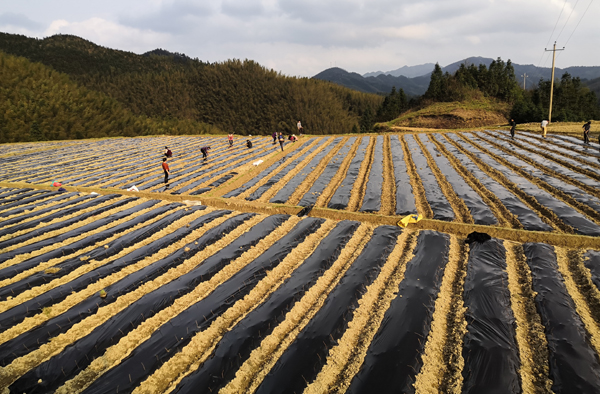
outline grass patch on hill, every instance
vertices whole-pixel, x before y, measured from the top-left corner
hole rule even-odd
[[[395,131],[399,131],[404,128],[437,129],[458,129],[491,126],[497,127],[498,126],[508,124],[508,114],[510,110],[510,104],[483,97],[479,97],[459,102],[436,102],[419,109],[410,110],[404,113],[399,117],[389,122],[377,124],[376,127],[384,130]]]

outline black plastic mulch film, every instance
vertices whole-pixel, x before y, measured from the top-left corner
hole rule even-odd
[[[390,137],[390,147],[394,171],[396,190],[396,204],[395,211],[397,215],[405,215],[415,213],[417,212],[415,200],[412,187],[404,159],[404,154],[401,143],[398,137],[394,135]]]
[[[102,203],[118,196],[114,195],[108,198],[92,195],[85,195],[75,199],[50,207],[13,218],[2,222],[3,226],[12,226],[0,230],[0,237],[12,233],[35,227],[42,223],[46,223],[58,218],[64,217],[78,211],[80,211]],[[48,215],[38,218],[35,217],[52,211],[57,211]],[[25,219],[33,219],[22,223]],[[79,220],[71,221],[71,224]],[[90,199],[90,201],[85,201]]]
[[[427,230],[420,232],[415,250],[413,252],[414,256],[407,264],[403,280],[399,283],[397,296],[391,303],[370,345],[361,368],[352,381],[347,393],[414,393],[412,384],[422,365],[421,357],[430,328],[435,301],[440,288],[444,269],[448,261],[449,237],[445,234]]]
[[[70,219],[45,226],[34,230],[25,234],[0,242],[0,250],[44,234],[48,232],[58,230],[83,220],[86,220],[102,213],[122,206],[138,199],[134,197],[123,199],[93,211],[85,213]],[[112,220],[107,220],[107,218],[99,219],[80,227],[66,232],[51,238],[46,239],[27,245],[18,248],[12,251],[0,254],[0,262],[3,262],[19,254],[30,253],[34,251],[53,244],[62,242],[67,239],[73,237],[78,236],[85,232],[90,231],[109,223]],[[107,201],[118,196],[116,195],[108,195],[97,199]],[[121,217],[121,211],[111,215],[112,219]]]
[[[213,321],[236,302],[248,294],[267,273],[275,267],[300,243],[309,235],[318,230],[324,221],[323,219],[308,218],[301,221],[287,234],[257,258],[220,285],[211,293],[188,308],[164,324],[119,364],[101,376],[103,377],[95,381],[83,392],[87,394],[113,392],[118,388],[119,391],[130,391],[146,377],[188,343],[195,334],[208,328]],[[74,344],[76,348],[83,346],[90,350],[82,350],[80,356],[84,359],[90,352],[99,357],[103,351],[93,352],[99,342],[88,336]],[[140,306],[131,308],[127,319],[122,319],[121,329],[130,330],[131,325],[130,321],[139,320]],[[120,335],[118,324],[110,324],[111,332],[102,334],[110,343],[115,341],[110,339]],[[159,307],[163,302],[159,294],[146,297],[155,299],[146,301],[150,307]],[[60,366],[56,365],[55,372],[60,371]],[[143,298],[135,304],[140,305]]]
[[[170,204],[159,207],[116,226],[92,235],[68,245],[68,249],[75,251],[75,256],[53,266],[59,272],[51,273],[41,271],[21,280],[0,288],[0,301],[9,296],[14,296],[30,288],[37,286],[68,274],[79,266],[87,264],[88,260],[104,259],[119,252],[124,248],[133,245],[127,240],[119,238],[112,242],[112,248],[107,244],[107,248],[100,246],[86,253],[84,260],[77,251],[95,244],[144,222],[156,216],[160,215],[181,205],[177,204]],[[148,237],[171,223],[175,216],[167,216],[162,219],[143,227],[142,233],[144,237]],[[27,260],[27,264],[17,264],[10,267],[7,272],[14,275],[32,267],[31,261]],[[160,201],[151,200],[139,206],[139,210],[151,207]],[[3,272],[0,270],[0,278],[2,278]],[[135,238],[138,243],[141,239]]]
[[[61,353],[29,372],[11,386],[11,390],[26,390],[36,387],[38,379],[42,379],[44,391],[53,391],[88,365],[93,358],[101,356],[108,347],[113,345],[144,321],[159,311],[170,306],[178,298],[190,292],[200,283],[208,280],[233,259],[238,257],[257,243],[288,218],[283,215],[274,215],[253,227],[253,231],[245,234],[233,243],[207,259],[189,272],[176,279],[145,295],[98,327],[90,334],[76,342]],[[76,306],[74,311],[70,311],[48,322],[36,330],[36,335],[53,336],[66,331],[71,324],[67,319],[72,318],[82,319],[75,312],[79,311],[85,317],[93,313],[99,308],[114,302],[118,297],[131,291],[161,274],[189,259],[224,236],[255,214],[242,214],[229,219],[178,251],[153,264],[160,265],[164,268],[148,277],[149,270],[133,274],[107,288],[107,297],[97,305],[89,300],[84,301]],[[33,342],[34,336],[30,335],[29,342]],[[91,307],[93,311],[87,311],[85,307]],[[68,325],[65,329],[60,323]]]
[[[600,251],[592,250],[588,250],[584,255],[583,260],[584,264],[590,271],[591,278],[596,287],[600,290]]]
[[[504,166],[487,154],[477,150],[471,145],[462,140],[456,135],[450,133],[449,137],[470,151],[475,155],[483,162],[500,172],[511,182],[518,186],[520,190],[534,198],[538,203],[554,212],[558,218],[568,225],[574,228],[575,232],[584,235],[591,235],[600,234],[600,230],[597,225],[586,218],[580,213],[570,206],[564,203],[545,191],[539,188],[525,178],[515,173],[510,169]],[[482,142],[482,146],[486,144]]]
[[[455,216],[453,209],[441,189],[433,173],[430,169],[426,158],[412,135],[406,135],[405,140],[408,146],[410,154],[414,163],[422,184],[425,190],[425,196],[434,214],[433,219],[446,221],[450,221],[454,220]]]
[[[269,189],[278,182],[288,173],[295,168],[302,161],[308,156],[315,150],[320,148],[327,140],[327,138],[321,138],[316,144],[313,148],[304,153],[298,157],[285,167],[275,174],[264,184],[259,187],[245,199],[249,201],[253,201],[258,199]]]
[[[387,226],[381,226],[376,228],[371,238],[360,255],[327,297],[323,305],[310,321],[287,348],[264,379],[257,389],[256,393],[286,393],[301,392],[317,375],[326,361],[328,352],[342,336],[347,327],[348,322],[352,320],[354,310],[358,307],[358,302],[370,284],[375,280],[395,245],[401,229],[397,227]]]
[[[5,217],[14,215],[19,214],[31,209],[48,204],[59,201],[66,198],[72,197],[76,193],[66,193],[55,191],[53,191],[48,193],[39,195],[29,199],[25,199],[17,203],[12,203],[17,205],[14,209],[9,209],[12,204],[2,205],[0,206],[0,210],[2,210],[2,213],[0,213],[0,217]],[[26,205],[26,204],[32,201],[32,204]]]
[[[276,326],[284,320],[286,315],[292,308],[315,283],[319,278],[335,261],[358,227],[359,222],[342,221],[320,243],[316,250],[291,274],[290,278],[265,301],[242,320],[230,331],[225,334],[209,358],[199,368],[180,382],[174,391],[179,394],[205,392],[216,392],[234,378],[235,374],[239,368],[248,358],[253,350],[258,347],[263,339],[269,335]]]
[[[552,227],[541,220],[539,216],[528,207],[516,196],[502,185],[493,179],[484,172],[469,158],[444,138],[437,139],[443,144],[445,148],[467,168],[469,172],[481,182],[485,188],[495,195],[512,214],[516,215],[519,221],[523,226],[524,229],[534,231],[553,231]]]
[[[459,198],[463,200],[473,218],[475,224],[486,225],[495,225],[499,223],[491,210],[474,190],[465,181],[452,166],[448,159],[442,154],[432,142],[423,137],[422,141],[424,146],[428,150],[434,161]]]
[[[277,161],[254,177],[249,181],[244,184],[240,187],[229,192],[222,197],[227,198],[236,197],[253,186],[285,162],[289,158],[309,145],[315,140],[313,139],[309,139],[302,144],[297,150],[287,153]]]
[[[218,212],[205,215],[191,222],[189,227],[183,227],[173,232],[162,238],[152,242],[144,247],[131,252],[124,256],[99,267],[78,277],[70,282],[52,289],[42,294],[0,314],[0,331],[3,331],[12,325],[21,321],[26,317],[34,315],[39,312],[45,307],[62,300],[74,291],[82,289],[102,278],[119,271],[126,266],[133,264],[151,254],[186,236],[196,228],[204,224],[208,217],[218,214]],[[205,207],[193,207],[190,211],[179,210],[172,214],[171,219],[177,220],[192,213],[197,209],[201,209]],[[135,238],[137,234],[131,233],[124,235],[125,239],[130,238]]]
[[[293,177],[277,192],[275,196],[270,199],[270,203],[285,203],[297,188],[304,180],[316,167],[327,154],[338,145],[343,138],[340,137],[333,139],[333,141],[314,156],[312,160]],[[323,138],[328,140],[330,138]]]
[[[377,136],[375,146],[372,164],[370,169],[367,184],[366,182],[365,192],[360,212],[375,212],[380,210],[381,206],[381,202],[383,179],[383,161],[384,157],[383,150],[383,136]]]
[[[494,238],[482,243],[476,242],[471,243],[464,288],[465,318],[468,323],[462,353],[465,363],[463,370],[463,393],[475,394],[480,393],[499,394],[520,393],[519,370],[520,363],[515,336],[515,321],[511,308],[510,294],[508,288],[508,276],[506,272],[506,253],[502,242]]]
[[[526,162],[513,156],[510,161],[532,176],[541,180],[570,196],[579,202],[588,206],[597,211],[600,211],[600,200],[577,187],[564,182],[564,181],[547,174]],[[502,140],[495,140],[496,143],[521,155],[528,157],[543,166],[557,173],[586,184],[587,186],[596,187],[599,182],[584,175],[575,172],[540,155],[516,147],[509,143]],[[504,155],[504,152],[494,149],[493,153]],[[579,162],[577,166],[582,166]]]
[[[337,209],[345,209],[349,203],[350,195],[359,172],[366,153],[366,150],[370,142],[370,137],[362,137],[360,144],[348,168],[346,175],[344,179],[333,195],[328,205],[328,208]]]
[[[523,247],[532,276],[532,288],[536,292],[535,301],[545,332],[548,343],[549,353],[550,378],[553,382],[552,390],[556,393],[600,393],[600,365],[597,355],[590,345],[589,338],[581,319],[576,312],[576,307],[567,290],[562,277],[559,272],[556,256],[552,246],[539,243],[525,243]]]
[[[314,206],[318,198],[322,192],[327,186],[335,175],[343,161],[349,152],[357,137],[351,137],[346,143],[335,155],[326,166],[322,173],[313,183],[311,187],[299,201],[298,205],[304,207]]]

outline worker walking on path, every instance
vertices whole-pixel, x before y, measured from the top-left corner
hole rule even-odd
[[[512,120],[511,118],[510,123],[511,128],[510,130],[511,138],[514,139],[516,126],[516,123],[513,118]]]
[[[164,183],[167,184],[168,182],[170,170],[169,166],[167,162],[167,158],[163,158],[162,169],[163,167],[164,175]]]
[[[228,139],[230,147],[234,146],[233,145],[233,134],[229,133],[228,135]]]
[[[583,125],[583,131],[584,143],[589,145],[589,134],[591,126],[591,121],[589,121]]]
[[[547,126],[549,122],[547,120],[543,120],[541,123],[541,127],[543,136],[543,138],[546,138],[547,128]]]
[[[285,139],[282,133],[280,132],[278,136],[279,141],[281,148],[282,152],[284,150],[283,146],[284,148]]]

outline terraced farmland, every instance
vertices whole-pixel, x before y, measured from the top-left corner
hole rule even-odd
[[[56,145],[9,146],[0,152],[3,171],[0,181],[0,386],[6,393],[163,393],[272,393],[369,393],[373,392],[460,393],[600,393],[600,239],[598,146],[588,147],[569,137],[520,135],[513,141],[505,132],[487,132],[365,136],[306,137],[281,149],[268,138],[253,137],[254,148],[247,149],[240,138],[230,149],[224,137],[171,137],[81,141]],[[160,154],[166,144],[174,151],[170,186],[163,186]],[[420,213],[425,219],[404,229],[395,225],[404,214]],[[199,151],[205,144],[213,147],[205,161]],[[67,192],[48,187],[52,181],[61,181]],[[469,235],[473,230],[491,235],[490,239]],[[123,191],[135,184],[141,193]]]

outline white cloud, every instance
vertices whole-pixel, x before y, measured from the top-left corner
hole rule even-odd
[[[56,20],[51,22],[49,27],[45,30],[45,35],[49,36],[57,34],[72,34],[86,39],[100,45],[112,48],[126,50],[139,53],[161,47],[167,48],[170,42],[170,36],[167,34],[125,26],[99,18],[92,18],[79,22],[69,22],[65,20]]]

